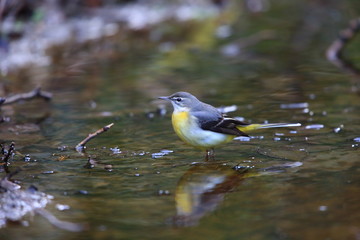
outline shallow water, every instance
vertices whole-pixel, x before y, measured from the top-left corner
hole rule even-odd
[[[13,84],[12,89],[27,91],[40,82],[43,88],[55,95],[50,103],[37,100],[4,107],[1,113],[10,115],[13,122],[0,124],[0,141],[8,144],[13,140],[16,144],[17,153],[11,162],[10,169],[20,167],[24,170],[14,177],[25,188],[33,184],[41,191],[54,196],[53,204],[46,208],[62,220],[87,224],[88,229],[77,234],[55,228],[40,216],[28,217],[29,227],[11,224],[0,230],[0,239],[257,239],[360,239],[359,141],[359,78],[345,73],[325,60],[324,53],[340,29],[345,27],[351,15],[356,16],[357,2],[338,3],[334,1],[324,4],[299,1],[280,1],[269,5],[269,9],[260,13],[253,13],[240,6],[211,19],[183,24],[171,21],[138,31],[128,30],[125,37],[119,36],[75,50],[70,46],[62,46],[65,55],[74,50],[74,58],[53,59],[58,64],[36,71],[28,70],[9,76]],[[180,90],[192,92],[204,101],[218,107],[236,104],[237,110],[227,114],[243,118],[250,122],[301,122],[302,128],[268,129],[252,133],[253,138],[236,140],[216,150],[216,161],[204,163],[204,153],[182,143],[173,132],[170,119],[171,107],[166,104],[167,114],[159,114],[165,103],[157,100],[156,96],[167,95]],[[110,123],[114,123],[113,128],[87,143],[86,153],[78,153],[73,149],[85,136]],[[244,47],[228,47],[231,56],[224,55],[223,46],[245,41],[246,37],[269,30],[275,34],[269,40],[257,37]],[[214,37],[220,21],[232,29],[230,36],[224,39]],[[93,46],[100,46],[104,55],[84,55]],[[347,57],[355,59],[357,50],[351,44]],[[56,204],[70,205],[70,210],[58,211]],[[89,157],[98,162],[91,168],[85,166]],[[26,154],[30,154],[30,161],[23,161]],[[150,36],[161,35],[155,40]]]

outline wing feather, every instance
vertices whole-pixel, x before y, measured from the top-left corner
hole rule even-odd
[[[246,126],[250,124],[248,124],[230,117],[224,117],[220,112],[213,110],[215,111],[197,111],[192,113],[197,119],[201,128],[204,130],[209,130],[215,132],[231,135],[240,136],[248,136],[248,135],[237,128],[237,126]]]

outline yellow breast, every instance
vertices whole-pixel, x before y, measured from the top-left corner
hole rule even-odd
[[[172,124],[174,129],[177,134],[183,141],[188,142],[184,134],[185,131],[188,131],[191,123],[190,121],[191,121],[190,117],[189,112],[181,111],[183,112],[174,112],[172,116]]]
[[[188,111],[174,111],[172,118],[172,124],[174,129],[176,133],[182,140],[188,144],[198,148],[205,149],[212,147],[231,141],[235,137],[233,136],[201,129],[198,125],[197,119],[191,116]]]

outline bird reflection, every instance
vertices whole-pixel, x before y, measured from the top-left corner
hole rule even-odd
[[[199,164],[192,167],[182,176],[177,185],[175,193],[175,197],[177,214],[173,219],[173,224],[177,226],[192,226],[197,225],[198,221],[209,212],[214,211],[223,200],[226,193],[230,192],[239,185],[246,175],[247,169],[243,168],[239,169],[232,168],[229,166],[217,163],[202,163],[204,164]]]

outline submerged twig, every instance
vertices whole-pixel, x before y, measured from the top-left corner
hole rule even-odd
[[[23,100],[29,100],[35,98],[42,98],[48,101],[49,100],[52,98],[52,94],[48,92],[44,91],[42,91],[40,87],[37,88],[27,93],[22,93],[11,96],[7,98],[0,98],[0,105],[5,105],[10,104]]]
[[[1,161],[0,165],[1,164],[2,164],[5,172],[8,173],[9,173],[8,165],[9,163],[10,158],[13,154],[15,150],[15,144],[12,142],[9,147],[8,150],[5,150],[5,147],[1,145],[1,154],[4,156],[0,157]]]
[[[343,51],[346,46],[356,35],[360,30],[360,18],[358,18],[351,21],[350,22],[348,28],[347,28],[340,32],[338,37],[330,46],[327,50],[326,52],[326,56],[328,60],[338,67],[348,72],[357,76],[359,76],[360,74],[360,70],[355,67],[352,63],[344,59],[342,55]]]
[[[10,162],[9,161],[9,159],[13,153],[15,149],[15,144],[12,142],[9,147],[6,155],[4,156],[3,161],[6,163]]]
[[[93,133],[91,133],[83,140],[78,144],[77,144],[75,148],[78,152],[82,152],[85,147],[86,143],[100,134],[110,129],[114,124],[115,123],[112,123],[107,125],[102,128],[99,129]]]

